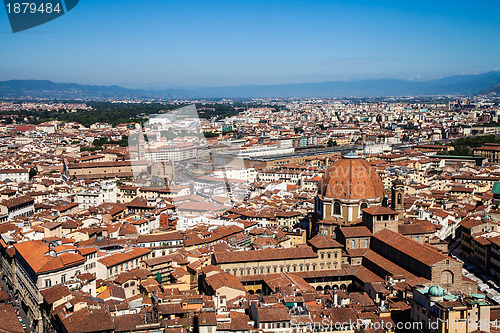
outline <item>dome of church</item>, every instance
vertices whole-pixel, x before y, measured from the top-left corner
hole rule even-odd
[[[431,286],[428,291],[429,296],[434,297],[443,297],[444,295],[444,289],[439,286],[435,285],[433,286]]]
[[[343,200],[379,199],[385,195],[384,186],[380,177],[373,166],[368,162],[356,154],[350,153],[341,158],[328,167],[319,185],[319,193],[325,198],[329,198]]]

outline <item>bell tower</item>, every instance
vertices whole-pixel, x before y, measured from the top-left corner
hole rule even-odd
[[[401,178],[397,177],[392,186],[391,193],[391,209],[397,212],[400,221],[404,221],[404,184]]]
[[[145,152],[145,148],[146,144],[142,128],[142,126],[139,127],[138,136],[138,160],[140,161],[144,161],[146,158]]]

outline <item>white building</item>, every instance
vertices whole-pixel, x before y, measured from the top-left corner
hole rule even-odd
[[[0,181],[5,182],[7,182],[24,183],[29,181],[29,170],[27,169],[3,169],[5,170],[0,170]]]

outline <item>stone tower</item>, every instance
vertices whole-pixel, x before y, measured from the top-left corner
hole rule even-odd
[[[392,186],[391,193],[391,209],[397,212],[400,221],[404,221],[404,184],[401,178],[397,177]]]
[[[145,149],[146,144],[142,128],[142,126],[139,127],[138,136],[138,155],[137,159],[141,161],[146,160]]]

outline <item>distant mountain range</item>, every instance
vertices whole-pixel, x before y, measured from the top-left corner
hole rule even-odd
[[[21,99],[23,98],[62,99],[118,99],[141,98],[226,98],[277,97],[373,97],[406,96],[457,95],[500,94],[500,72],[495,71],[474,75],[457,75],[429,81],[416,81],[392,79],[382,79],[351,81],[332,81],[312,83],[283,84],[269,85],[252,85],[179,89],[150,90],[138,89],[130,89],[114,85],[110,86],[83,85],[72,83],[56,83],[46,80],[18,80],[0,81],[0,97]]]
[[[500,96],[500,84],[497,84],[481,92],[480,95],[481,95]]]

